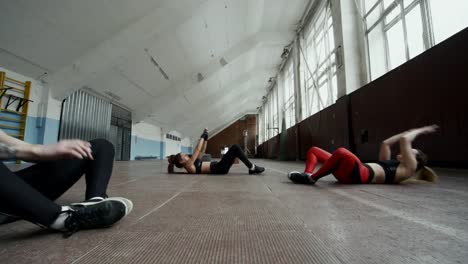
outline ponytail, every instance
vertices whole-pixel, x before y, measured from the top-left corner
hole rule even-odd
[[[418,183],[416,182],[436,183],[438,182],[438,176],[433,170],[426,166],[424,166],[419,170],[418,170],[414,176],[404,181],[402,181],[406,183],[411,182]]]
[[[433,170],[426,166],[423,166],[423,167],[420,174],[418,175],[418,179],[423,181],[435,183],[438,182],[438,176]]]
[[[168,173],[174,173],[174,163],[175,155],[171,155],[169,156],[168,157],[168,161],[169,163],[167,169]]]
[[[174,164],[170,163],[169,162],[167,169],[168,173],[172,173],[170,174],[174,173]]]

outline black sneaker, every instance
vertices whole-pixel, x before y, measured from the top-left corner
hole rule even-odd
[[[69,216],[65,221],[65,232],[64,236],[68,237],[79,230],[86,229],[91,229],[108,227],[114,224],[124,217],[127,209],[124,202],[113,200],[105,200],[95,204],[86,206],[82,205],[70,205]]]
[[[304,173],[302,173],[295,171],[293,171],[289,173],[287,175],[290,180],[295,183],[306,184],[314,184],[315,182],[314,180],[310,178],[308,174]]]
[[[265,172],[265,168],[261,167],[262,166],[255,165],[255,168],[253,170],[249,169],[249,174],[259,174],[263,172],[264,170]]]
[[[105,198],[99,197],[96,197],[89,199],[82,202],[72,203],[69,205],[74,206],[88,206],[96,204],[104,201],[108,201],[110,200],[122,202],[126,205],[126,210],[125,215],[127,215],[131,212],[133,208],[133,204],[131,200],[121,197],[109,197]]]

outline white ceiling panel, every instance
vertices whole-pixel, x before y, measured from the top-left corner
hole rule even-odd
[[[147,53],[143,50],[133,53],[133,55],[127,63],[115,67],[120,71],[137,86],[147,91],[151,95],[155,96],[163,90],[171,85],[170,81],[165,79],[157,67],[152,63],[150,58]],[[155,57],[156,60],[159,61],[159,59]],[[159,65],[163,67],[165,65]]]
[[[88,86],[101,93],[110,92],[122,98],[119,103],[132,109],[136,121],[144,120],[169,130],[176,129],[188,136],[207,125],[213,128],[220,128],[245,113],[255,111],[266,92],[269,78],[276,75],[284,46],[293,41],[295,28],[309,0],[140,0],[136,1],[120,0],[2,0],[0,21],[0,65],[37,78],[45,68],[53,73],[45,80],[56,85],[50,87],[65,94],[84,86]],[[167,81],[150,57],[150,55],[168,76]]]
[[[26,59],[49,70],[54,70],[64,66],[65,61],[70,61],[81,54],[76,48],[73,40],[69,39],[59,31],[56,27],[41,20],[36,19],[33,10],[27,9],[25,10],[13,0],[10,4],[1,6],[2,14],[0,17],[0,42],[1,48]]]
[[[54,26],[69,39],[79,43],[81,47],[89,48],[108,38],[137,19],[147,14],[161,5],[163,1],[147,0],[130,1],[124,0],[83,0],[75,1],[53,0],[14,0],[20,4],[23,10],[31,10],[37,18],[46,22],[50,25]]]
[[[167,34],[166,36],[155,39],[150,40],[150,43],[148,43],[148,49],[150,54],[152,54],[157,61],[168,75],[171,81],[176,81],[182,79],[191,73],[194,67],[188,57],[183,47],[181,42],[175,34]]]
[[[193,17],[187,22],[180,26],[177,30],[177,34],[188,58],[196,68],[208,63],[211,59],[213,59],[211,51],[208,28],[205,27],[205,22],[203,17],[199,15]]]
[[[19,57],[19,56],[5,50],[0,50],[0,66],[6,67],[10,70],[17,72],[21,72],[24,76],[29,76],[36,79],[44,75],[47,70],[41,66],[34,63],[24,58]]]
[[[91,80],[88,86],[94,90],[106,96],[108,91],[122,98],[116,102],[122,103],[129,108],[133,110],[140,105],[141,99],[148,96],[146,92],[133,85],[123,76],[116,71],[111,69],[104,73],[97,78],[93,80]]]

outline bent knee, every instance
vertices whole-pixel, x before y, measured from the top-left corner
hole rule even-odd
[[[335,153],[339,154],[337,153],[341,154],[345,154],[349,153],[349,150],[343,147],[339,147],[334,153],[335,155]]]
[[[112,155],[115,153],[115,149],[113,144],[109,141],[106,139],[100,138],[98,139],[94,139],[90,141],[92,148],[94,152],[101,151],[103,151],[109,154],[113,154]]]
[[[241,150],[241,147],[239,145],[235,144],[231,146],[231,149]]]

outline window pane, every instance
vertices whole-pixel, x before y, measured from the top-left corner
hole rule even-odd
[[[414,8],[405,16],[407,29],[407,35],[410,57],[412,58],[418,55],[424,51],[423,30],[422,23],[422,19],[420,6],[419,4]]]
[[[295,98],[294,91],[294,76],[293,65],[292,61],[289,61],[284,71],[283,70],[284,78],[284,92],[285,90],[284,104],[286,123],[286,128],[288,128],[295,124],[295,107],[294,102]]]
[[[386,19],[386,24],[390,23],[394,19],[400,14],[401,14],[401,9],[400,5],[396,5],[391,12],[387,15],[385,19]]]
[[[369,28],[375,24],[381,16],[381,9],[378,7],[377,7],[366,17],[366,21],[368,28]]]
[[[406,61],[405,44],[402,21],[400,21],[387,31],[388,47],[389,59],[390,69],[393,69],[400,65]]]
[[[367,13],[374,5],[377,1],[378,0],[364,0],[365,9],[365,13]]]
[[[319,111],[319,107],[318,98],[316,92],[314,88],[313,88],[309,90],[309,100],[310,104],[309,105],[310,111],[309,115],[312,115],[318,112]]]
[[[386,66],[385,57],[386,59],[385,50],[385,45],[382,31],[380,25],[368,34],[369,49],[369,53],[371,70],[371,76],[372,80],[375,80],[386,72]]]
[[[327,86],[327,82],[325,82],[319,87],[319,91],[321,103],[322,104],[324,105],[321,107],[325,108],[327,106],[327,102],[329,101],[328,95],[329,97]]]
[[[329,45],[332,49],[333,48],[335,47],[335,43],[334,38],[333,28],[330,28],[327,34],[329,39],[328,38],[329,44]]]
[[[448,1],[434,0],[430,0],[430,4],[435,38],[436,44],[446,39],[468,26],[468,17],[467,13],[468,9],[468,0],[454,0]]]
[[[404,0],[403,3],[405,8],[406,8],[412,4],[412,3],[416,1],[414,0]]]
[[[337,100],[337,77],[335,74],[332,78],[332,97],[333,95],[332,99],[333,103]]]
[[[383,0],[384,8],[384,10],[388,8],[391,4],[395,2],[395,0]]]
[[[308,35],[306,40],[307,46],[307,63],[309,66],[305,73],[305,92],[304,113],[309,116],[321,110],[329,105],[332,92],[330,85],[331,76],[336,73],[330,71],[335,68],[332,66],[335,61],[334,51],[335,49],[335,41],[333,33],[333,20],[330,11],[330,6],[324,6],[324,8],[320,9],[315,19],[312,20],[312,32]],[[321,86],[325,88],[318,91],[316,85],[319,85],[319,81]],[[324,97],[324,100],[319,100],[320,96]],[[293,117],[296,112],[291,112]]]

